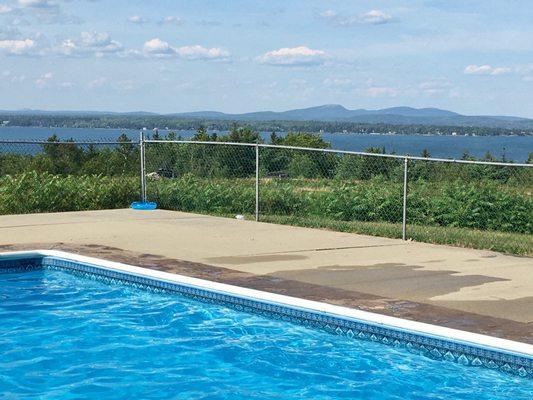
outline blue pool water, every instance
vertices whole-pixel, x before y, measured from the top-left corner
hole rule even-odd
[[[80,398],[113,399],[335,399],[531,399],[533,395],[533,380],[482,368],[465,367],[454,363],[434,360],[381,344],[338,336],[292,324],[238,311],[218,305],[200,302],[174,294],[158,294],[120,285],[109,285],[56,270],[41,269],[25,272],[3,272],[0,277],[0,399],[76,399]]]

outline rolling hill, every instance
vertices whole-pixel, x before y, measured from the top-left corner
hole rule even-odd
[[[320,106],[278,112],[272,111],[264,111],[236,114],[231,114],[215,111],[202,111],[166,114],[162,114],[140,111],[123,113],[117,112],[95,111],[49,111],[28,109],[13,111],[0,111],[2,116],[17,115],[64,116],[72,117],[79,116],[92,116],[96,117],[115,116],[146,117],[162,117],[176,119],[255,122],[262,121],[310,121],[333,122],[346,122],[376,124],[380,123],[398,125],[424,125],[501,128],[510,129],[533,129],[533,119],[510,116],[474,116],[464,115],[451,111],[435,108],[415,108],[403,106],[373,110],[361,109],[351,110],[337,104],[329,104]]]

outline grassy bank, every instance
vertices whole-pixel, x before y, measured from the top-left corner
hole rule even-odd
[[[408,198],[408,219],[410,224],[432,226],[463,228],[514,233],[533,234],[533,196],[522,187],[515,187],[490,181],[472,182],[428,182],[417,181],[410,184]],[[303,218],[316,217],[339,221],[353,221],[398,223],[402,221],[402,184],[378,177],[364,181],[353,181],[326,179],[262,179],[260,189],[260,209],[262,214],[293,216]],[[231,178],[200,178],[189,174],[177,179],[165,179],[149,182],[149,195],[165,208],[207,213],[227,214],[236,213],[251,213],[255,206],[255,188],[253,179]]]
[[[408,236],[416,241],[492,250],[521,255],[533,255],[533,202],[530,190],[520,186],[503,185],[496,182],[420,182],[411,182],[408,200]],[[401,237],[402,205],[402,184],[378,178],[361,181],[301,178],[297,179],[262,179],[261,184],[260,208],[263,221],[396,238]],[[139,180],[137,176],[69,175],[30,172],[0,178],[0,214],[51,212],[122,208],[139,199]],[[237,214],[252,214],[255,207],[255,188],[253,179],[237,178],[201,178],[188,174],[179,178],[148,180],[148,199],[159,203],[160,208],[215,215],[230,216]]]
[[[482,231],[466,228],[408,225],[407,230],[408,238],[420,242],[455,246],[460,247],[491,250],[504,253],[528,256],[533,256],[533,235],[488,231]],[[290,216],[262,215],[260,221],[273,223],[346,232],[393,238],[401,238],[401,224],[381,222],[344,221],[338,221],[326,218],[312,217],[307,218]]]
[[[0,179],[0,215],[9,214],[16,214],[109,209],[130,207],[131,202],[139,199],[139,179],[135,177],[113,177],[97,175],[69,176],[62,176],[43,173],[30,172],[15,176],[5,176]]]

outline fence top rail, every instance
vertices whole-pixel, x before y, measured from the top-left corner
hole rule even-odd
[[[221,142],[217,141],[205,141],[183,140],[144,140],[145,143],[166,143],[183,144],[218,145],[253,147],[274,148],[292,150],[296,150],[327,153],[353,155],[374,157],[398,159],[403,160],[415,160],[462,164],[471,164],[497,166],[516,167],[533,167],[533,164],[521,163],[492,162],[486,161],[460,160],[455,159],[437,158],[404,155],[372,153],[366,152],[316,148],[293,146],[277,145],[258,143]]]
[[[36,141],[27,140],[29,141],[23,140],[0,140],[0,145],[19,144],[25,144],[48,145],[128,145],[126,144],[133,145],[137,145],[140,143],[137,141],[126,142],[114,141],[77,141],[73,142],[65,141],[53,142],[34,140]]]

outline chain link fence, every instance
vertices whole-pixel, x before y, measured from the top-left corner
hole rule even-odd
[[[190,212],[233,216],[237,214],[250,215],[255,214],[256,160],[255,147],[248,145],[233,145],[181,142],[163,142],[155,141],[146,143],[145,151],[146,191],[148,200],[157,202],[158,206],[162,208]]]
[[[128,207],[132,201],[138,200],[141,195],[141,187],[139,175],[140,155],[139,142],[132,142],[125,139],[118,141],[60,141],[56,139],[45,141],[0,141],[0,214],[13,214],[108,209]]]
[[[143,140],[132,142],[125,138],[112,142],[35,141],[31,142],[0,141],[0,214],[122,208],[139,199],[158,202],[158,208],[233,217],[240,215],[247,219],[439,243],[498,250],[512,253],[533,255],[533,164],[521,164],[397,156],[388,154],[353,152],[263,144],[170,140]]]
[[[229,216],[241,215],[261,221],[324,228],[406,239],[492,249],[523,254],[533,254],[533,165],[424,158],[271,145],[215,142],[147,140],[144,144],[146,151],[147,200],[156,202],[163,208],[191,212]]]

